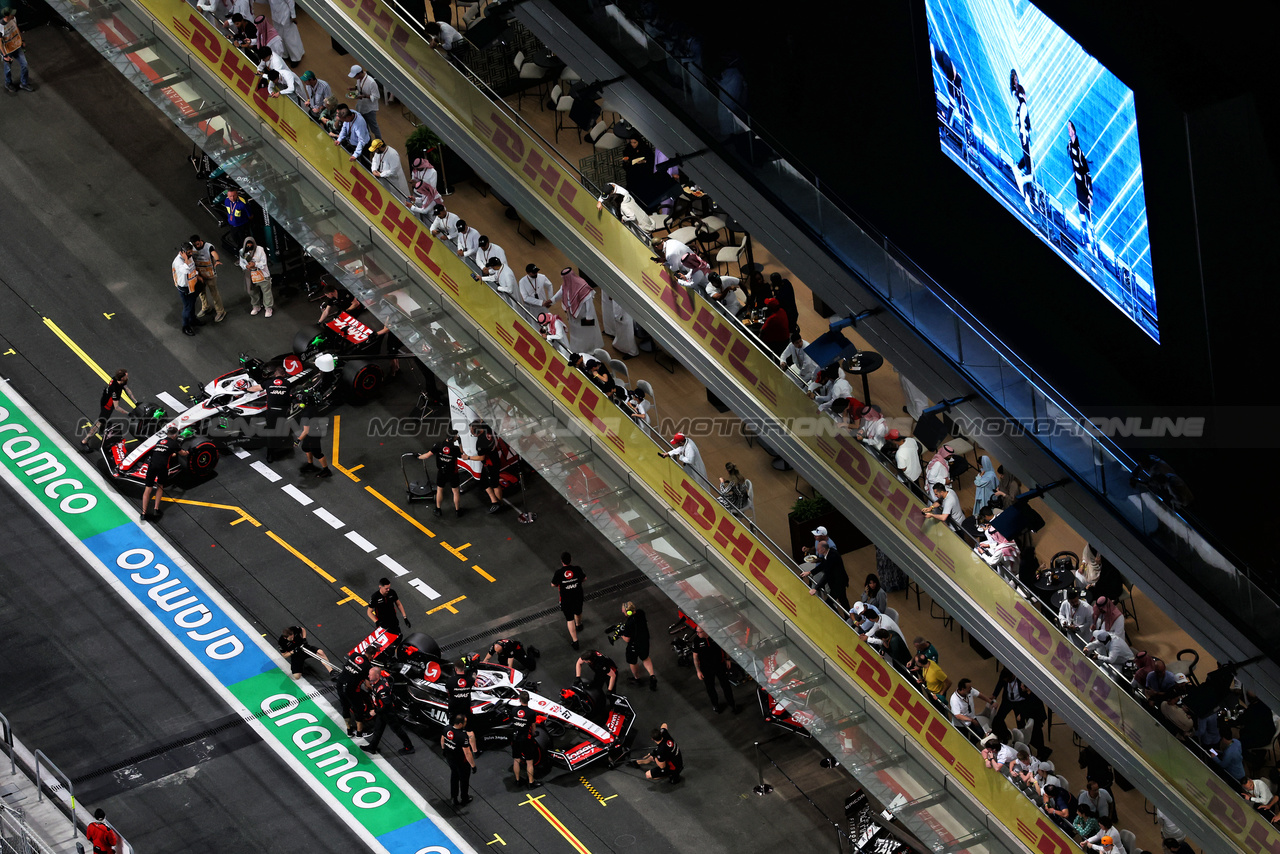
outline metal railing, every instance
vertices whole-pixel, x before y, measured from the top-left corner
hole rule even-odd
[[[14,739],[11,725],[6,716],[0,713],[0,725],[2,727],[3,744],[4,743],[11,762],[11,766],[10,775],[16,773],[16,758],[14,744]]]
[[[74,830],[75,826],[75,813],[76,807],[73,784],[68,776],[40,750],[36,749],[34,753],[35,759],[35,781],[37,789],[38,801],[42,801],[44,792],[42,771],[46,765],[56,778],[59,778],[64,783],[70,806],[70,819]],[[53,785],[49,785],[49,790],[55,801],[61,803],[61,798],[56,797],[57,792]]]
[[[0,854],[51,854],[50,850],[27,824],[23,810],[0,801]]]

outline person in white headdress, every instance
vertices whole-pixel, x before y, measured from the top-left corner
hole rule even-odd
[[[570,345],[573,352],[587,352],[603,348],[603,339],[597,319],[593,288],[587,281],[570,267],[566,267],[561,272],[563,286],[552,298],[552,302],[561,301],[568,315],[568,324],[570,328]]]

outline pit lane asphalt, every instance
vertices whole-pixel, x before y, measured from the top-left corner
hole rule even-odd
[[[279,298],[274,318],[252,317],[237,274],[224,272],[219,282],[230,317],[190,338],[181,335],[168,266],[179,243],[195,231],[217,242],[219,228],[194,204],[204,189],[186,160],[191,144],[75,34],[44,28],[28,34],[37,92],[8,100],[0,143],[9,165],[0,198],[0,354],[0,371],[66,436],[95,411],[103,383],[42,321],[48,317],[108,372],[127,366],[135,400],[165,391],[178,398],[231,367],[242,350],[267,358],[289,349],[294,333],[319,315],[301,296]],[[234,509],[168,503],[161,527],[258,629],[273,638],[285,624],[304,623],[314,641],[339,656],[370,628],[362,608],[343,588],[366,600],[387,567],[376,559],[384,555],[408,572],[395,582],[415,627],[447,640],[470,636],[555,604],[549,581],[563,549],[588,571],[588,594],[630,576],[632,568],[543,482],[530,478],[528,500],[539,522],[520,526],[511,509],[490,518],[473,493],[463,499],[468,515],[436,520],[425,505],[405,506],[398,455],[433,441],[440,424],[415,437],[375,438],[367,428],[372,418],[409,415],[419,383],[404,374],[368,407],[342,407],[341,462],[359,477],[301,478],[298,457],[271,465],[282,479],[273,483],[249,465],[262,457],[223,457],[216,477],[173,496]],[[662,631],[674,610],[651,586],[587,603],[587,644],[603,644],[602,630],[617,619],[621,598],[636,598],[649,610],[661,691],[630,692],[640,714],[637,745],[646,745],[648,729],[667,720],[685,749],[689,782],[676,787],[646,783],[633,769],[550,775],[543,804],[588,851],[758,850],[768,845],[831,847],[833,830],[788,788],[762,800],[749,793],[757,778],[751,744],[777,734],[762,724],[747,687],[738,690],[748,709],[740,716],[714,716],[692,670],[677,668]],[[209,789],[210,809],[181,809],[181,821],[191,834],[214,840],[230,819],[246,827],[243,848],[233,839],[223,850],[265,850],[253,840],[276,833],[281,815],[294,814],[320,838],[331,819],[324,809],[300,810],[308,795],[303,784],[282,777],[250,810],[236,773],[205,774],[218,760],[188,767]],[[510,758],[484,755],[473,787],[478,800],[456,822],[478,849],[571,851],[569,840],[510,787]],[[93,653],[93,639],[78,631],[84,606],[43,609],[44,625],[65,643],[68,660],[48,662],[59,676],[42,719],[58,719],[56,708],[113,719],[132,704],[132,687],[150,664],[118,647],[105,663],[102,699],[77,700],[77,663]],[[85,755],[83,768],[110,767],[218,723],[200,703],[187,703],[167,729],[161,721],[139,721],[136,741],[88,740],[79,729],[32,725],[42,746]],[[790,737],[768,748],[833,818],[853,782],[839,772],[816,771],[818,754]],[[546,650],[537,676],[551,695],[572,678],[573,654],[558,613],[525,623],[514,633]],[[397,764],[437,806],[447,791],[447,771],[438,759],[422,752]],[[117,815],[127,835],[158,833],[177,820],[166,807]],[[133,804],[141,787],[95,777],[102,798]],[[365,490],[369,485],[435,533],[431,538]],[[30,595],[9,571],[3,589],[17,604]],[[190,762],[182,747],[148,775]],[[332,582],[284,548],[283,541],[334,578]],[[344,524],[337,530],[314,513],[321,506]],[[256,748],[227,741],[228,760]],[[406,582],[420,579],[440,596],[432,599]],[[176,679],[186,671],[176,662],[157,679]],[[305,506],[281,488],[288,484],[313,501]],[[353,530],[375,547],[369,552],[345,535]],[[14,499],[6,493],[0,511],[11,517]],[[331,850],[300,835],[308,850]]]

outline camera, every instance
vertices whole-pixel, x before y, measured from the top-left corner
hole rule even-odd
[[[621,637],[624,625],[623,623],[618,623],[613,625],[607,630],[606,634],[608,641],[611,646]]]

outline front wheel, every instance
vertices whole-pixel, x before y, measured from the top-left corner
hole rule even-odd
[[[219,458],[219,451],[215,442],[206,437],[194,437],[184,442],[183,448],[188,454],[184,458],[187,471],[198,477],[206,477],[212,475],[217,466]]]

